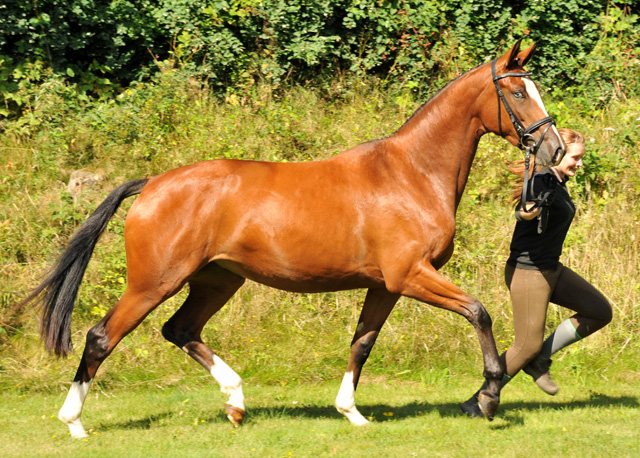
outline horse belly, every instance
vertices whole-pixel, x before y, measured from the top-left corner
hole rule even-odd
[[[288,269],[263,269],[257,266],[226,259],[221,259],[214,262],[227,270],[248,279],[267,286],[291,292],[306,293],[328,292],[355,289],[379,287],[383,284],[382,280],[375,277],[381,277],[374,272],[344,272],[332,271],[331,273],[303,272],[299,269],[292,270]]]
[[[271,212],[263,207],[261,212],[254,212],[235,228],[233,236],[229,237],[216,249],[217,253],[212,259],[224,268],[244,277],[272,287],[290,291],[303,292],[335,291],[340,290],[371,287],[382,282],[382,275],[371,259],[365,241],[360,237],[354,225],[350,225],[336,213],[330,212],[320,215],[305,210],[285,211],[281,208]]]

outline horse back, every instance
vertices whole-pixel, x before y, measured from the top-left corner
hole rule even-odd
[[[235,273],[271,286],[294,291],[317,291],[379,286],[384,283],[383,265],[418,256],[424,252],[425,236],[431,229],[413,200],[398,195],[398,185],[389,186],[393,179],[377,161],[366,160],[371,151],[357,150],[328,160],[303,163],[275,163],[229,160],[207,161],[173,170],[151,179],[129,212],[125,232],[128,257],[142,259],[157,258],[154,263],[167,266],[186,263],[184,276],[210,262],[215,262]]]

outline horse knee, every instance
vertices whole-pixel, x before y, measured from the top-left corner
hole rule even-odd
[[[492,321],[491,317],[481,302],[477,300],[470,304],[470,305],[467,309],[469,312],[468,321],[475,327],[481,329],[490,329],[492,326]]]

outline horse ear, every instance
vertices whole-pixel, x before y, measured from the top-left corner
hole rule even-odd
[[[518,56],[520,52],[520,48],[522,40],[521,37],[512,47],[512,48],[499,58],[497,60],[499,66],[504,68],[509,69],[513,68],[517,66]]]
[[[517,58],[519,51],[520,53],[520,48],[522,40],[522,38],[520,38],[513,46],[509,52],[509,57],[507,63],[507,68],[511,68]]]
[[[519,66],[524,67],[528,61],[529,61],[533,54],[537,46],[537,42],[534,42],[532,46],[531,46],[527,49],[519,53],[518,57],[521,61]]]
[[[522,38],[517,41],[517,42],[512,48],[509,53],[509,57],[506,66],[507,69],[510,70],[517,68],[523,68],[529,60],[533,54],[534,50],[536,49],[537,43],[535,43],[531,46],[525,50],[520,51],[520,47],[522,40]]]

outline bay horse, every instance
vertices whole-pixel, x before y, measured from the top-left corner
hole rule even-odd
[[[201,340],[201,330],[247,279],[291,292],[321,292],[368,288],[352,343],[348,364],[334,405],[356,426],[368,423],[355,406],[355,393],[362,368],[388,315],[402,295],[463,315],[474,327],[480,341],[487,387],[481,394],[479,404],[484,415],[491,421],[499,404],[500,384],[503,374],[492,331],[492,321],[483,304],[437,273],[453,254],[456,210],[460,202],[480,138],[488,132],[497,133],[515,145],[535,142],[537,164],[555,164],[564,152],[563,144],[534,84],[523,70],[536,45],[520,51],[520,40],[510,50],[493,62],[494,77],[488,63],[474,68],[449,83],[419,109],[391,136],[358,145],[330,159],[300,163],[276,163],[236,160],[212,160],[174,169],[153,177],[128,182],[116,188],[77,231],[48,276],[22,303],[37,299],[43,303],[41,330],[45,347],[64,357],[71,350],[71,316],[80,282],[99,237],[124,198],[140,194],[126,216],[124,238],[128,268],[126,290],[113,308],[87,333],[84,351],[75,377],[58,416],[76,439],[87,435],[81,421],[82,408],[95,372],[125,335],[133,331],[152,310],[189,284],[188,299],[163,326],[162,335],[197,361],[214,377],[227,397],[225,413],[234,426],[242,423],[246,410],[241,378]],[[508,112],[512,122],[502,122],[501,111]]]

